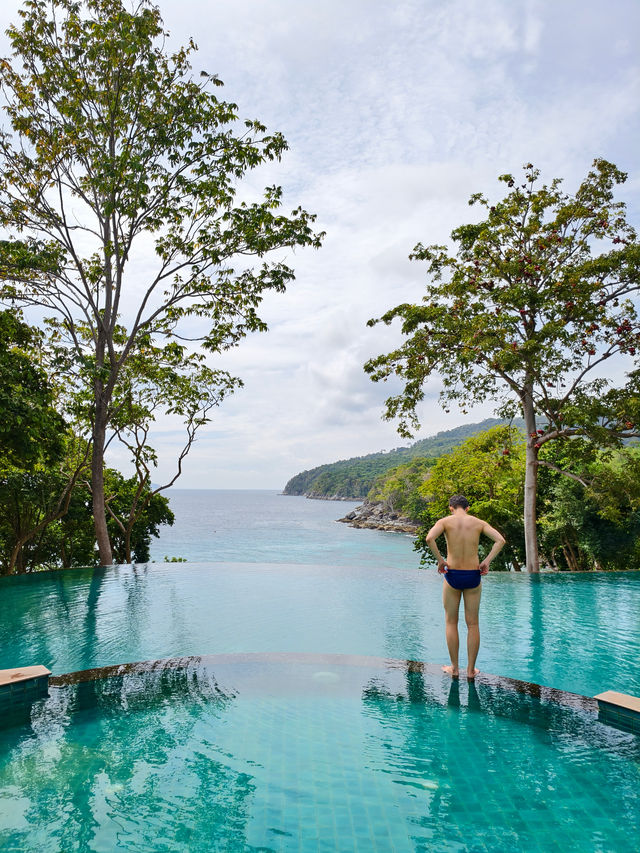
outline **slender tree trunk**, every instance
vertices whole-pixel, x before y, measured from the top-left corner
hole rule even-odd
[[[6,574],[19,574],[24,573],[24,564],[21,558],[23,545],[28,541],[28,537],[22,537],[17,540],[12,549]]]
[[[571,557],[571,565],[573,571],[580,571],[582,568],[579,550],[576,546],[575,550],[569,539],[566,539],[566,546],[567,550]]]
[[[131,554],[131,545],[132,523],[127,525],[125,532],[124,540],[125,562],[128,564],[132,563]]]
[[[563,546],[563,552],[565,556],[566,561],[570,571],[577,571],[578,569],[574,554],[569,542],[565,538],[565,543]]]
[[[538,462],[537,464],[536,432],[537,428],[532,393],[532,383],[526,383],[522,395],[522,405],[527,437],[526,448],[526,461],[524,495],[524,526],[526,561],[526,568],[528,572],[539,572],[539,561],[536,522],[537,476]]]
[[[112,552],[107,526],[104,487],[104,449],[106,433],[106,414],[104,400],[96,400],[95,422],[93,434],[91,468],[91,484],[94,527],[99,554],[100,566],[108,566],[113,563]]]

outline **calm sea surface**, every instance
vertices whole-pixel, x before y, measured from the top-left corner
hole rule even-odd
[[[165,557],[181,557],[191,562],[215,561],[300,564],[305,565],[325,562],[329,565],[358,566],[371,565],[417,567],[420,558],[413,550],[411,536],[353,529],[347,525],[336,523],[336,519],[343,517],[358,504],[354,502],[309,500],[302,497],[284,496],[275,491],[221,490],[173,490],[169,493],[171,506],[176,518],[173,527],[165,526],[161,528],[159,539],[154,539],[151,546],[152,561],[162,562]]]

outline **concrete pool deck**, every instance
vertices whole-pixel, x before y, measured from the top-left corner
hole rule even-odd
[[[595,696],[598,702],[599,710],[599,720],[635,733],[640,734],[640,698],[614,691],[606,691]]]

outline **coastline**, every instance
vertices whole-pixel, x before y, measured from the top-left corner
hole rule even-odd
[[[419,524],[410,518],[388,509],[384,502],[370,501],[366,499],[334,495],[330,496],[311,493],[300,495],[293,495],[283,491],[280,495],[302,497],[312,500],[352,502],[363,501],[355,509],[335,521],[357,529],[367,529],[407,534],[415,536],[419,529]]]
[[[317,493],[295,493],[283,491],[278,494],[287,497],[303,497],[312,500],[334,501],[351,502],[358,502],[364,499],[361,497],[351,497],[335,494],[330,496]]]

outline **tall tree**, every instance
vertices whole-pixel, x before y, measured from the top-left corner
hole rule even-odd
[[[22,304],[36,306],[53,316],[59,337],[84,371],[91,397],[91,482],[95,528],[101,564],[111,564],[112,554],[105,514],[104,453],[108,429],[115,416],[114,396],[127,362],[150,337],[159,343],[187,338],[215,354],[238,343],[247,333],[267,329],[256,311],[266,290],[284,291],[294,272],[281,258],[252,267],[246,257],[259,257],[281,247],[320,246],[322,235],[312,232],[314,217],[300,208],[281,214],[282,189],[270,185],[258,201],[237,201],[237,185],[249,170],[280,158],[288,146],[280,133],[269,134],[259,120],[238,121],[236,104],[220,101],[213,92],[222,82],[206,72],[194,80],[189,62],[195,43],[168,55],[160,12],[147,0],[140,0],[130,12],[120,0],[26,0],[19,25],[8,29],[14,58],[0,62],[0,73],[13,133],[0,136],[0,220],[12,235],[21,232],[43,243],[53,259],[50,270],[21,275],[14,265],[0,271],[6,279],[1,295]],[[127,329],[124,341],[116,340],[119,323]]]
[[[519,186],[510,174],[499,177],[511,191],[500,201],[492,204],[479,192],[469,202],[484,207],[485,218],[452,231],[456,253],[441,245],[416,246],[410,258],[426,261],[429,278],[422,305],[400,304],[370,324],[401,319],[405,342],[393,352],[371,359],[364,367],[375,382],[396,375],[404,381],[403,391],[387,399],[385,417],[400,417],[399,432],[406,436],[419,425],[415,409],[423,398],[425,381],[437,374],[442,380],[441,402],[469,404],[493,398],[501,415],[523,414],[527,434],[524,515],[527,570],[539,571],[536,519],[537,474],[539,465],[552,463],[539,459],[539,451],[546,443],[580,435],[600,445],[617,445],[626,437],[637,435],[640,422],[640,371],[631,369],[617,385],[607,374],[604,361],[618,355],[632,362],[640,348],[640,325],[633,299],[640,287],[640,247],[635,231],[626,221],[624,204],[613,199],[615,186],[626,181],[626,175],[610,163],[599,158],[573,196],[561,191],[561,180],[539,185],[539,173],[530,163],[524,167],[525,179]]]
[[[198,432],[209,420],[209,412],[241,383],[226,372],[209,368],[202,353],[188,353],[185,347],[175,342],[159,347],[149,338],[129,359],[114,395],[114,415],[111,436],[127,448],[135,474],[131,480],[123,480],[114,493],[107,488],[106,506],[109,517],[117,528],[123,543],[117,553],[129,564],[134,555],[139,562],[144,549],[132,547],[132,535],[141,528],[140,518],[149,519],[154,512],[158,514],[167,502],[159,493],[171,487],[182,473],[183,463],[195,440]],[[157,415],[176,415],[183,421],[185,432],[184,443],[178,455],[175,470],[165,482],[152,486],[152,470],[158,464],[158,453],[150,443],[152,427]],[[117,485],[121,482],[112,476]],[[145,528],[145,536],[151,535]],[[130,499],[124,500],[125,493]]]

